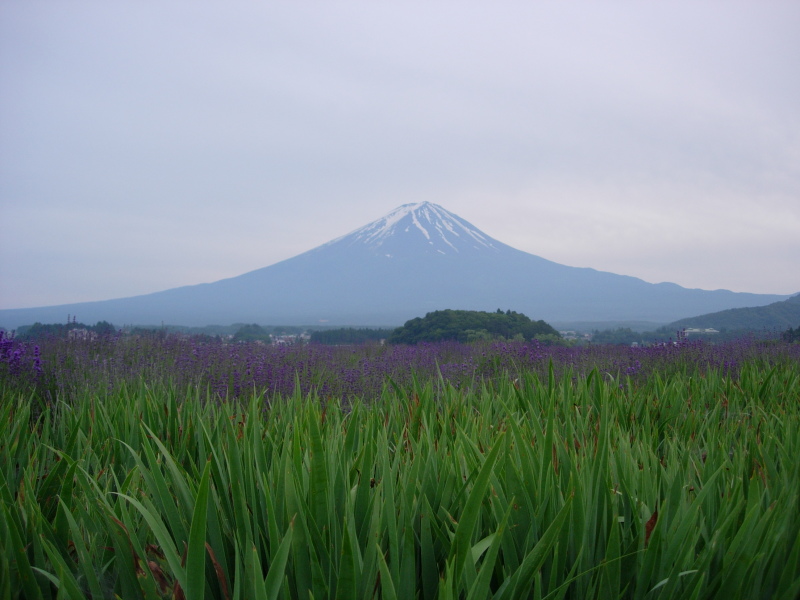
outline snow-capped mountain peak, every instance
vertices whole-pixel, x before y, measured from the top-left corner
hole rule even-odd
[[[422,202],[402,205],[384,216],[328,244],[344,243],[349,246],[360,245],[369,247],[373,252],[382,253],[391,258],[391,252],[409,244],[425,248],[426,251],[442,254],[450,254],[481,250],[497,251],[500,244],[466,221],[451,213],[440,206],[429,202]]]
[[[499,242],[438,205],[424,202],[405,205],[341,238],[275,264],[212,283],[174,288],[153,294],[112,300],[27,309],[0,310],[0,323],[11,328],[34,322],[56,322],[66,314],[79,314],[84,322],[104,321],[142,325],[163,322],[181,325],[206,325],[210,323],[252,323],[298,325],[322,322],[344,326],[390,326],[430,312],[449,308],[475,310],[513,309],[536,319],[571,321],[614,321],[631,320],[667,323],[691,315],[701,315],[734,308],[759,306],[786,300],[787,296],[735,293],[727,291],[688,290],[672,283],[653,284],[631,277],[555,263]]]

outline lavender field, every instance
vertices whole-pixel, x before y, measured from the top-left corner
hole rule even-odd
[[[743,366],[750,364],[800,363],[800,345],[753,338],[718,345],[686,340],[671,341],[648,347],[605,345],[571,347],[542,345],[536,342],[439,343],[415,345],[357,345],[335,346],[296,344],[272,346],[259,343],[221,343],[177,335],[137,337],[104,336],[94,339],[53,339],[38,343],[15,341],[0,333],[0,360],[5,385],[34,390],[39,398],[66,399],[89,392],[107,394],[124,385],[137,385],[141,380],[152,386],[168,385],[181,393],[190,386],[221,400],[257,394],[266,399],[314,393],[322,400],[335,399],[347,402],[358,397],[368,403],[380,396],[385,386],[395,384],[407,389],[416,381],[450,385],[461,390],[479,389],[484,384],[531,374],[545,380],[552,374],[559,380],[583,378],[596,369],[604,380],[626,387],[646,383],[653,375],[666,376],[674,373],[701,374],[710,370],[735,379]]]
[[[796,598],[800,592],[800,397],[800,345],[753,339],[717,345],[683,341],[645,348],[605,346],[565,347],[518,342],[405,346],[349,346],[224,344],[179,337],[107,337],[24,343],[0,337],[0,598],[637,598]]]

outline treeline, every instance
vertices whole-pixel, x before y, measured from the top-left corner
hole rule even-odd
[[[377,342],[387,339],[392,332],[392,329],[372,328],[341,328],[328,330],[312,331],[310,334],[310,342],[331,345],[362,344],[364,343]]]
[[[782,340],[791,343],[800,343],[800,324],[795,328],[790,328],[783,332],[781,336]]]
[[[288,336],[295,338],[303,334],[305,330],[301,327],[287,326],[262,326],[254,323],[242,325],[238,328],[231,338],[235,342],[263,342],[268,343],[272,341],[273,337]]]
[[[247,342],[258,341],[269,342],[271,338],[270,336],[270,332],[263,327],[257,324],[247,324],[249,325],[244,325],[237,330],[232,339],[237,342]]]
[[[449,309],[428,313],[425,317],[412,319],[393,331],[387,341],[393,344],[416,344],[422,342],[453,341],[464,342],[498,339],[511,339],[530,340],[537,338],[547,341],[561,340],[561,336],[554,328],[542,320],[534,321],[523,314],[509,310],[505,312],[499,309],[495,313],[478,311],[456,310]]]
[[[672,329],[668,326],[652,331],[639,332],[626,328],[607,329],[602,331],[594,330],[591,335],[591,344],[629,345],[633,344],[646,345],[657,344],[684,339],[699,340],[715,344],[719,344],[745,338],[772,340],[781,339],[788,342],[800,341],[800,325],[794,330],[790,328],[782,332],[777,329],[763,329],[759,330],[749,329],[723,329],[715,332],[697,331],[682,329]]]
[[[70,332],[76,332],[71,335],[88,334],[93,334],[98,336],[115,334],[117,331],[114,325],[106,321],[100,321],[93,325],[89,325],[73,320],[64,324],[44,324],[37,322],[32,325],[22,326],[16,330],[16,338],[23,340],[31,340],[43,338],[66,338],[70,336]]]
[[[470,342],[485,340],[537,340],[545,344],[580,345],[588,342],[580,340],[564,340],[558,332],[543,320],[533,321],[523,314],[510,311],[485,312],[448,309],[429,313],[423,318],[410,319],[400,328],[342,328],[308,331],[302,327],[286,326],[262,326],[255,324],[223,326],[211,326],[204,328],[183,328],[172,326],[127,328],[120,330],[107,321],[99,321],[94,326],[74,321],[58,324],[36,323],[19,327],[12,335],[21,340],[32,340],[49,338],[92,337],[107,335],[129,335],[145,337],[164,337],[176,333],[202,341],[219,342],[228,339],[237,342],[270,341],[273,336],[302,336],[312,342],[327,345],[355,345],[367,343],[414,344],[421,342],[449,341]],[[621,327],[592,332],[590,344],[599,345],[650,345],[687,337],[713,343],[721,343],[743,338],[779,339],[789,343],[800,343],[800,325],[794,328],[755,331],[748,329],[721,330],[714,333],[678,330],[666,326],[653,331],[643,332]]]

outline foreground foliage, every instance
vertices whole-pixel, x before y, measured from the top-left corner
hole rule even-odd
[[[567,367],[524,372],[460,390],[441,379],[402,385],[387,383],[378,398],[341,402],[300,391],[266,402],[260,391],[221,403],[211,388],[124,381],[109,392],[74,394],[41,410],[40,397],[4,387],[0,394],[0,594],[2,598],[368,598],[749,598],[796,598],[800,592],[800,370],[796,362],[751,360],[737,366],[735,377],[722,368],[687,368],[662,375],[656,371],[635,386],[594,369],[581,376]]]

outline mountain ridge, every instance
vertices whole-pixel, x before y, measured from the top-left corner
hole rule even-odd
[[[735,308],[678,320],[665,326],[671,330],[678,330],[686,328],[711,328],[719,330],[748,330],[771,329],[782,330],[792,327],[800,326],[800,293],[785,300],[772,303],[764,306]]]
[[[178,325],[200,325],[242,322],[282,325],[311,324],[393,326],[435,310],[452,309],[493,311],[502,306],[548,322],[638,320],[666,323],[691,315],[741,307],[760,306],[789,298],[784,295],[739,293],[722,290],[687,289],[673,283],[649,283],[634,277],[561,264],[519,250],[492,238],[465,220],[435,204],[426,202],[404,205],[354,231],[288,259],[234,277],[127,298],[26,309],[0,309],[0,325],[12,327],[35,322],[61,322],[67,314],[76,314],[84,322],[105,320],[120,325],[149,325],[163,323]]]

